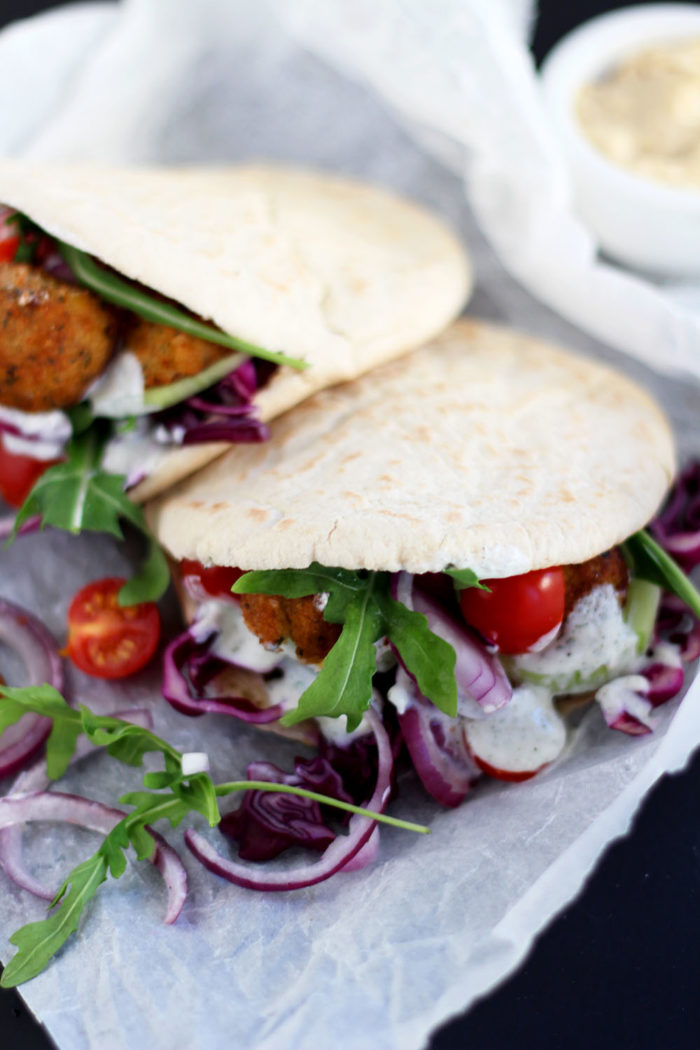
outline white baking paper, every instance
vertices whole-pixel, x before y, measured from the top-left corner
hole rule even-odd
[[[477,220],[504,266],[537,298],[592,335],[670,375],[700,376],[700,282],[689,280],[656,279],[631,272],[600,259],[595,241],[572,209],[572,188],[564,159],[542,99],[531,55],[525,46],[528,6],[511,0],[439,0],[428,5],[419,0],[340,0],[331,4],[321,0],[274,0],[278,13],[298,35],[353,76],[373,85],[428,148],[466,176],[466,193]]]
[[[700,690],[693,686],[683,702],[662,707],[656,734],[635,740],[608,730],[594,709],[573,730],[566,760],[524,785],[483,784],[459,811],[440,811],[408,777],[392,810],[432,826],[429,838],[384,829],[375,866],[290,895],[254,894],[219,881],[186,855],[179,832],[167,833],[187,863],[192,888],[185,911],[173,928],[163,925],[164,893],[158,874],[143,864],[104,888],[60,957],[21,993],[62,1050],[368,1050],[419,1050],[435,1027],[501,981],[524,956],[538,931],[575,895],[605,845],[625,830],[644,793],[662,773],[682,766],[700,733]],[[16,83],[24,63],[55,72],[55,92],[46,84],[26,104],[31,130],[22,135],[23,95],[18,93],[12,129],[0,128],[0,151],[107,160],[205,161],[270,156],[352,172],[402,189],[440,211],[464,236],[476,261],[477,289],[469,310],[616,362],[655,391],[675,421],[682,455],[700,452],[698,388],[652,374],[644,365],[606,350],[533,299],[504,270],[478,229],[464,196],[465,141],[470,143],[471,191],[498,156],[497,141],[507,135],[517,153],[523,200],[535,216],[540,195],[555,181],[517,117],[515,97],[528,77],[524,40],[527,4],[361,0],[263,4],[262,0],[133,0],[122,5],[75,6],[0,36],[0,82]],[[86,581],[123,569],[128,555],[107,539],[48,534],[27,536],[0,554],[1,593],[37,612],[61,639],[69,597]],[[150,704],[159,730],[184,749],[209,752],[216,779],[238,776],[255,756],[288,763],[298,748],[220,717],[189,721],[159,701],[156,671],[117,687],[72,675],[74,695],[102,710]],[[36,874],[55,883],[89,848],[87,834],[44,829],[26,835]],[[65,779],[66,788],[111,801],[138,784],[138,773],[94,757]],[[4,882],[0,902],[0,958],[10,958],[10,931],[42,914],[44,905]],[[325,60],[293,40],[286,27],[289,18],[299,36],[326,56]]]

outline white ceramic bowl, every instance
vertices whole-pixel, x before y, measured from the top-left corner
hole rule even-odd
[[[575,209],[606,253],[629,266],[665,275],[700,277],[700,190],[671,187],[642,176],[638,176],[612,163],[589,142],[575,115],[575,101],[580,88],[629,55],[659,43],[700,36],[700,4],[647,4],[611,12],[585,23],[563,38],[548,55],[540,72],[544,98],[571,172]]]

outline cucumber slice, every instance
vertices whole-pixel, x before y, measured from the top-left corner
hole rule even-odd
[[[661,595],[661,590],[659,586],[646,580],[635,578],[629,584],[623,613],[625,620],[638,636],[637,652],[641,654],[647,649],[651,641]]]
[[[150,413],[171,407],[199,393],[221,380],[246,360],[246,355],[239,353],[234,353],[216,362],[196,375],[165,385],[148,389],[144,393],[144,412]]]

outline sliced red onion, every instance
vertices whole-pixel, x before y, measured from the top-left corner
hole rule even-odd
[[[368,866],[374,862],[378,856],[379,850],[380,835],[378,826],[375,826],[368,840],[361,848],[340,870],[343,872],[348,872],[360,870]]]
[[[26,890],[43,899],[52,900],[55,893],[34,878],[24,865],[22,854],[22,828],[20,824],[0,829],[0,865],[11,880]],[[9,790],[8,797],[24,794],[44,791],[52,783],[47,771],[46,760],[42,758],[29,768],[21,772]],[[129,709],[124,711],[114,712],[111,716],[147,728],[153,725],[151,713],[140,709]],[[72,765],[88,755],[97,753],[101,748],[92,745],[86,736],[81,736],[76,743],[76,748],[70,763]]]
[[[685,571],[689,571],[700,564],[700,462],[696,461],[691,462],[677,480],[662,511],[650,526],[650,530],[668,553],[677,560]]]
[[[74,824],[107,835],[125,815],[122,811],[76,795],[53,792],[38,792],[11,798],[0,798],[0,829],[42,821]],[[173,923],[180,913],[186,896],[187,884],[186,872],[175,852],[158,833],[148,828],[156,843],[156,851],[150,860],[163,875],[168,891],[168,900],[165,922]]]
[[[199,639],[188,629],[171,642],[165,651],[163,665],[163,696],[177,710],[184,714],[195,717],[207,713],[225,714],[253,724],[265,724],[279,719],[284,712],[280,704],[264,709],[256,708],[252,702],[243,697],[213,696],[195,692],[195,687],[189,675],[185,673],[191,658],[199,657],[208,642]],[[202,674],[202,668],[198,665],[198,679]]]
[[[20,526],[18,530],[18,535],[24,535],[39,530],[41,526],[41,515],[33,515],[24,521]],[[0,542],[8,539],[12,534],[15,524],[15,515],[8,515],[0,518]]]
[[[610,728],[632,735],[645,735],[653,732],[654,722],[651,716],[653,705],[648,699],[649,681],[641,674],[632,674],[615,679],[601,687],[595,694],[595,699],[599,704],[606,722]]]
[[[257,873],[254,867],[225,858],[200,834],[189,828],[185,833],[185,841],[191,851],[207,869],[239,886],[266,891],[277,891],[298,889],[319,883],[347,866],[350,861],[358,855],[371,837],[376,825],[371,818],[354,814],[350,819],[347,836],[338,835],[317,861],[293,869]],[[390,795],[393,761],[390,741],[378,715],[370,708],[366,717],[376,740],[378,752],[378,771],[376,784],[372,795],[365,808],[382,813]]]
[[[416,586],[415,578],[406,573],[399,573],[392,585],[395,598],[407,607],[426,616],[430,630],[445,640],[454,648],[456,655],[455,673],[458,689],[458,700],[460,713],[468,717],[477,718],[493,713],[508,703],[512,695],[512,687],[497,657],[487,651],[470,633],[467,628],[456,620],[435,601]]]
[[[27,611],[5,600],[0,598],[0,640],[15,652],[24,664],[28,675],[27,685],[50,684],[60,691],[63,687],[63,667],[55,641],[41,621]],[[7,728],[0,736],[0,778],[19,769],[29,757],[36,752],[49,734],[52,724],[51,720],[35,714],[26,714],[14,725]]]
[[[480,774],[464,745],[463,736],[456,719],[449,719],[419,692],[415,684],[403,669],[398,668],[396,686],[408,693],[411,702],[398,716],[402,735],[419,778],[430,795],[443,806],[457,807],[465,798],[471,786],[478,778]],[[389,690],[389,701],[393,697]]]

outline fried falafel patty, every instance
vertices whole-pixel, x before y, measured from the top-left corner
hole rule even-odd
[[[563,566],[565,585],[565,604],[564,619],[568,616],[578,601],[595,588],[607,584],[612,584],[622,605],[625,599],[629,580],[629,572],[620,548],[616,547],[583,563]]]
[[[69,407],[78,403],[91,383],[103,372],[114,348],[117,332],[117,314],[93,293],[59,280],[36,267],[22,263],[0,263],[0,404],[27,412],[38,412]]]
[[[245,623],[251,632],[257,635],[263,645],[279,646],[284,640],[289,639],[296,645],[296,654],[300,661],[310,663],[321,663],[339,637],[342,626],[325,621],[317,595],[290,599],[284,597],[252,594],[254,595],[241,595],[241,606]]]
[[[134,354],[139,360],[143,371],[146,388],[162,386],[196,375],[222,358],[231,355],[231,350],[192,336],[167,326],[134,318],[128,325],[124,335],[124,349]]]

